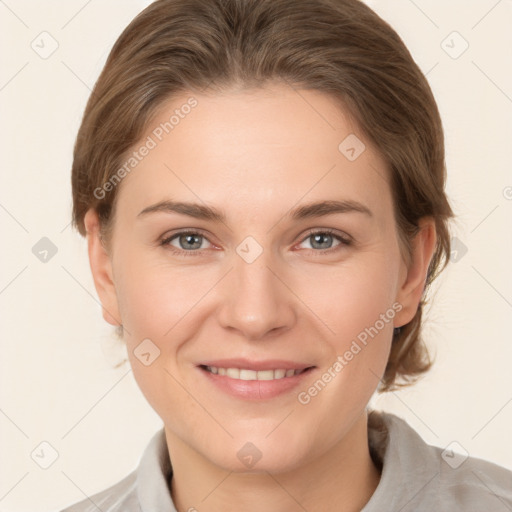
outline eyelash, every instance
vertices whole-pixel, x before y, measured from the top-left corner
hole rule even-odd
[[[338,251],[344,247],[352,245],[353,241],[348,237],[344,237],[337,233],[331,229],[327,228],[320,230],[313,230],[307,233],[305,237],[303,237],[300,243],[302,243],[312,236],[319,234],[324,234],[332,236],[341,242],[339,245],[326,249],[317,250],[313,249],[308,250],[315,253],[326,254]],[[181,235],[199,235],[208,240],[207,236],[200,230],[185,230],[173,234],[163,239],[159,244],[172,252],[180,256],[196,256],[201,254],[202,250],[193,250],[187,251],[178,249],[171,245],[170,242],[177,237]]]

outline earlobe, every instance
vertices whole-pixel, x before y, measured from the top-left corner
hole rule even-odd
[[[87,233],[88,253],[90,266],[96,290],[102,305],[102,312],[104,320],[112,325],[117,326],[122,324],[121,320],[113,276],[111,259],[100,238],[100,225],[98,216],[96,211],[92,208],[87,211],[84,218],[84,222]]]
[[[412,253],[411,260],[406,272],[406,276],[398,291],[397,300],[402,306],[402,310],[395,317],[395,327],[400,327],[410,322],[414,318],[423,294],[426,282],[429,266],[436,247],[436,231],[434,218],[429,218],[420,219],[419,224],[420,229],[411,243]]]

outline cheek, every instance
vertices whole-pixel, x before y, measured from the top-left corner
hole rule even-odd
[[[331,279],[323,281],[327,284],[319,295],[315,306],[322,320],[329,328],[329,333],[324,338],[329,347],[329,357],[317,376],[302,387],[298,400],[311,415],[321,417],[324,411],[329,410],[333,411],[327,422],[333,425],[333,433],[341,420],[360,413],[374,393],[385,370],[391,346],[393,327],[393,320],[400,307],[395,301],[395,268],[386,264],[386,259],[372,256],[372,265],[353,266],[349,271],[337,272]]]
[[[355,389],[354,395],[371,395],[384,371],[390,351],[395,316],[401,307],[395,300],[399,262],[383,252],[369,253],[349,267],[337,269],[330,277],[321,280],[324,284],[315,296],[315,310],[329,329],[326,339],[331,349],[331,364],[339,363],[333,373],[337,376],[335,385],[329,387],[333,390],[342,387]],[[332,399],[337,400],[333,394]]]
[[[190,406],[179,382],[183,380],[176,362],[176,357],[180,348],[190,337],[190,326],[188,320],[194,313],[194,309],[204,292],[191,282],[190,275],[161,265],[156,266],[140,258],[135,264],[127,258],[123,261],[124,271],[119,273],[118,290],[121,316],[125,327],[125,341],[130,362],[135,380],[148,402],[159,415],[165,419],[166,424],[173,424],[176,409],[184,410]],[[192,419],[196,413],[189,410],[188,414]]]
[[[210,288],[209,281],[215,282],[212,278],[211,273],[206,273],[196,269],[173,267],[161,263],[157,264],[142,257],[138,258],[126,257],[122,263],[123,267],[116,283],[120,312],[123,322],[128,331],[144,337],[158,339],[167,339],[178,324],[200,301],[206,289]]]
[[[332,337],[338,340],[339,348],[343,348],[344,343],[356,337],[367,328],[378,322],[378,328],[387,332],[392,329],[392,320],[396,312],[393,306],[396,295],[398,270],[399,266],[396,262],[383,254],[373,253],[354,261],[349,265],[335,269],[323,271],[325,275],[312,275],[308,280],[309,285],[303,288],[303,295],[309,294],[308,304],[314,304],[313,310],[319,314],[324,322],[330,329]],[[382,314],[386,315],[384,327],[380,321]]]
[[[184,407],[183,398],[183,391],[178,382],[182,382],[187,369],[180,366],[183,350],[189,346],[188,341],[197,334],[197,328],[201,323],[197,316],[203,313],[201,300],[220,278],[210,269],[172,266],[152,261],[142,255],[135,257],[128,255],[122,261],[123,267],[120,271],[116,285],[118,291],[120,312],[125,330],[124,338],[134,376],[142,392],[157,413],[165,416],[167,411],[172,411]],[[194,414],[190,412],[191,419]]]

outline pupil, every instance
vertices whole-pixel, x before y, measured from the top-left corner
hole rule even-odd
[[[185,246],[186,244],[190,244],[194,245],[194,240],[198,240],[200,237],[201,236],[189,235],[182,235],[181,240],[181,241],[185,240]],[[200,242],[196,242],[196,248],[200,247],[201,243]],[[191,246],[187,247],[190,248],[190,247]]]
[[[326,245],[327,243],[327,247],[319,247],[322,248],[329,248],[329,243],[327,242],[322,243],[321,240],[323,239],[327,239],[329,242],[332,237],[330,236],[332,235],[324,234],[317,234],[313,235],[315,242],[315,243],[320,240],[320,245]]]

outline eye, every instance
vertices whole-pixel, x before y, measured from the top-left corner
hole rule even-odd
[[[201,232],[188,230],[172,234],[161,241],[160,244],[178,255],[189,256],[201,255],[201,250],[206,249],[203,245],[203,242],[208,241],[207,237]],[[301,243],[310,241],[310,249],[317,253],[324,253],[337,251],[347,246],[351,245],[352,241],[347,235],[336,234],[333,230],[327,229],[310,231]],[[337,240],[338,244],[333,247],[333,240]]]
[[[310,231],[301,243],[308,241],[310,242],[310,248],[316,252],[327,252],[339,250],[344,246],[349,246],[352,242],[348,236],[343,236],[340,234],[336,234],[333,230],[327,229]],[[333,247],[332,245],[334,238],[340,242]]]
[[[174,252],[187,256],[190,255],[195,255],[195,253],[199,253],[201,249],[205,249],[202,245],[207,239],[202,233],[195,231],[181,231],[183,232],[176,233],[162,240],[161,245],[169,248]],[[173,245],[174,240],[177,245]]]

